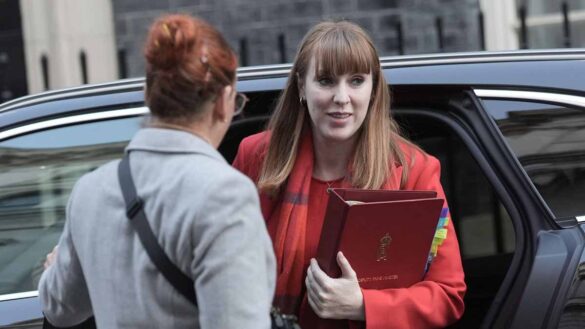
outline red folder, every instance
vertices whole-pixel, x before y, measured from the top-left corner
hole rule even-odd
[[[317,253],[318,265],[331,277],[340,277],[340,271],[336,258],[337,251],[342,251],[357,274],[361,287],[368,289],[380,289],[408,287],[422,279],[437,226],[444,200],[436,197],[436,191],[369,190],[337,188],[331,190]]]

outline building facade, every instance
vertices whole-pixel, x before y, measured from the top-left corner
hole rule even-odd
[[[346,19],[356,22],[368,30],[382,56],[390,55],[475,50],[480,50],[480,31],[478,23],[479,7],[477,0],[295,0],[115,0],[113,4],[116,33],[116,42],[128,76],[141,76],[144,71],[142,49],[148,27],[156,17],[163,13],[188,13],[203,18],[218,28],[226,37],[232,46],[239,54],[241,65],[258,65],[291,62],[302,37],[312,25],[325,19]]]
[[[117,78],[117,73],[114,31],[111,4],[111,0],[54,0],[48,1],[20,0],[26,64],[26,73],[29,92],[34,93],[52,89],[76,86],[88,83],[96,83],[110,81]]]
[[[585,47],[585,0],[480,0],[481,9],[484,14],[484,26],[487,50],[534,49],[557,48],[580,48]]]
[[[520,39],[525,39],[525,44],[520,46],[531,49],[554,48],[566,48],[585,47],[585,0],[518,0],[516,1],[519,12],[525,11],[525,15],[526,35]]]
[[[315,23],[327,19],[348,19],[364,27],[371,35],[381,56],[464,51],[585,47],[585,0],[132,0],[52,0],[48,1],[26,0],[0,0],[0,102],[26,94],[90,83],[96,83],[144,75],[143,46],[148,28],[155,18],[165,13],[187,13],[201,17],[217,27],[240,56],[240,64],[244,66],[291,62],[301,38]]]
[[[26,68],[24,58],[24,51],[22,25],[19,5],[17,1],[4,0],[0,0],[0,103],[18,97],[28,94],[26,72]]]

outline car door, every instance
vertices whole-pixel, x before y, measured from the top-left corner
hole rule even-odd
[[[0,112],[0,121],[3,125],[0,129],[0,328],[40,328],[42,317],[38,296],[37,285],[43,269],[44,256],[57,244],[65,219],[65,208],[71,189],[80,176],[107,162],[120,157],[126,144],[143,123],[143,115],[149,111],[144,106],[129,102],[137,97],[121,97],[116,104],[111,104],[116,96],[68,97],[63,95],[46,102],[34,102],[29,106],[22,106],[17,109],[6,109]]]
[[[509,316],[512,328],[582,328],[585,324],[583,296],[583,235],[585,216],[585,96],[582,91],[536,88],[522,90],[506,88],[478,89],[473,92],[479,99],[476,105],[484,109],[481,133],[492,137],[500,142],[492,146],[490,153],[496,159],[495,166],[502,168],[507,162],[511,170],[505,173],[509,180],[517,182],[509,187],[515,191],[525,221],[527,239],[534,242],[527,245],[524,267],[517,275],[525,278],[525,283],[511,288],[509,293],[518,303],[516,308],[509,301],[502,306],[515,309]]]
[[[438,158],[442,165],[442,182],[449,202],[461,249],[468,290],[465,300],[466,310],[463,318],[452,328],[555,328],[559,322],[583,321],[581,300],[583,296],[578,269],[583,257],[584,234],[579,224],[582,202],[571,211],[567,210],[556,216],[551,215],[546,202],[535,187],[524,167],[509,146],[509,141],[501,131],[507,122],[498,122],[480,97],[482,91],[474,92],[471,86],[411,85],[394,86],[395,104],[393,112],[408,135],[424,149]],[[583,162],[571,164],[572,178],[577,184],[570,188],[576,204],[585,193],[581,184]],[[584,133],[581,126],[575,122],[574,134],[566,138],[578,141],[577,135]],[[576,142],[574,152],[583,152],[580,142]],[[574,115],[579,118],[583,115],[582,107]],[[562,202],[558,202],[558,209],[564,209]]]

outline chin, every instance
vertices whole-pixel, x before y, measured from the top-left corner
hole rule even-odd
[[[332,132],[334,133],[329,132],[329,133],[322,135],[324,136],[326,140],[338,142],[345,142],[354,138],[356,134],[354,133],[356,132]]]

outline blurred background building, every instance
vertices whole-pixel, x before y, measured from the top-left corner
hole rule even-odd
[[[24,55],[23,38],[22,25],[19,6],[19,1],[14,1],[0,0],[0,103],[7,100],[27,94],[28,89],[27,84],[26,71]]]
[[[53,89],[141,76],[144,71],[142,48],[149,25],[162,13],[189,13],[204,18],[222,31],[234,49],[239,53],[241,65],[259,65],[292,62],[297,45],[310,26],[323,19],[344,18],[358,23],[370,32],[381,56],[466,51],[585,47],[585,0],[114,0],[0,0],[0,102],[24,95]]]

